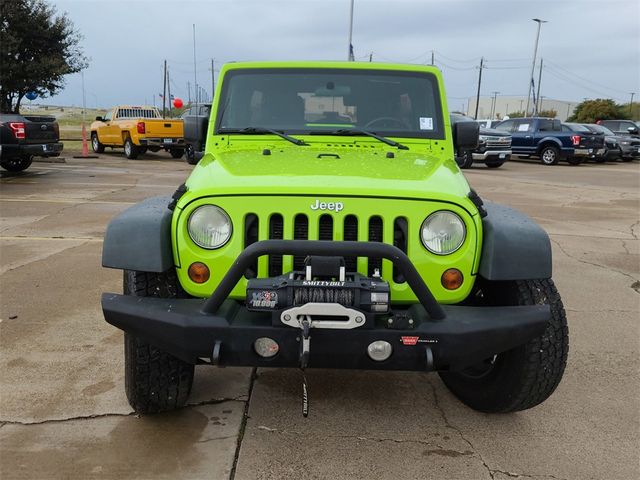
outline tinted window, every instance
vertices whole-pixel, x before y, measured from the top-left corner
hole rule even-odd
[[[544,119],[546,120],[539,120],[538,125],[538,130],[541,131],[553,131],[553,122],[552,120],[548,120]]]
[[[493,128],[506,132],[511,132],[513,129],[515,122],[515,120],[506,120],[493,127]]]
[[[430,73],[368,70],[296,68],[235,69],[226,74],[222,89],[216,131],[220,132],[249,127],[264,127],[292,133],[329,132],[333,130],[352,127],[378,132],[384,135],[431,138],[444,138],[444,125],[436,79]]]

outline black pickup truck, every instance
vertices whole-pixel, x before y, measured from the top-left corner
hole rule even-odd
[[[555,165],[562,159],[573,165],[577,165],[589,158],[596,158],[604,148],[604,141],[602,137],[582,132],[574,132],[569,129],[563,130],[561,122],[557,119],[535,117],[531,118],[519,118],[506,120],[495,126],[496,129],[512,135],[512,151],[514,155],[529,157],[538,157],[543,165]]]
[[[30,166],[34,156],[41,156],[46,157],[59,156],[63,148],[63,144],[59,142],[59,127],[54,117],[48,116],[25,116],[18,114],[0,114],[0,166],[7,171],[16,172],[24,170]]]

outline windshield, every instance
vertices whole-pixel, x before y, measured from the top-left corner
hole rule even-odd
[[[430,73],[369,70],[294,68],[276,69],[252,69],[232,70],[226,74],[221,94],[216,123],[216,132],[234,131],[248,127],[267,128],[291,134],[330,133],[339,129],[359,129],[391,136],[444,139],[444,129],[436,78]]]

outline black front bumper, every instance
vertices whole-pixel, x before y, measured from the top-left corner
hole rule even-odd
[[[463,368],[525,343],[543,333],[551,315],[549,305],[492,307],[446,306],[438,304],[404,252],[394,246],[375,242],[347,242],[288,240],[270,240],[253,243],[242,252],[209,299],[168,299],[129,296],[108,293],[102,295],[102,308],[107,322],[144,339],[188,363],[213,363],[226,366],[299,367],[302,330],[272,321],[272,312],[250,312],[238,302],[226,299],[248,266],[259,256],[273,254],[333,256],[338,255],[354,255],[387,258],[399,269],[420,302],[408,308],[405,313],[413,320],[413,327],[401,330],[390,328],[385,316],[378,317],[375,322],[351,329],[311,328],[309,367],[396,370],[438,370]],[[384,340],[392,344],[393,352],[387,360],[378,362],[368,358],[367,347],[375,340]],[[279,344],[279,353],[270,359],[261,357],[254,351],[254,341],[261,337],[269,337]]]
[[[379,324],[372,328],[358,328],[346,330],[312,328],[309,367],[396,370],[460,369],[520,345],[541,334],[550,318],[550,309],[548,305],[495,307],[442,306],[447,316],[442,320],[430,320],[422,305],[414,305],[411,316],[419,320],[415,329],[395,330]],[[225,366],[300,367],[300,348],[301,330],[284,325],[280,327],[272,326],[270,313],[250,312],[236,301],[226,300],[216,315],[202,313],[204,300],[137,297],[114,294],[102,294],[102,306],[106,322],[144,339],[189,363],[207,363],[211,361],[216,342],[220,342],[220,355],[215,363]],[[393,353],[388,360],[380,362],[370,359],[367,353],[368,344],[377,340],[385,340],[393,346]],[[261,358],[254,350],[254,341],[262,336],[274,339],[280,345],[279,354],[269,359]],[[431,350],[433,362],[429,364],[427,348]]]

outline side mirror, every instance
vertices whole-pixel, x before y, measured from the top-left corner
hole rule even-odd
[[[474,149],[478,146],[479,140],[479,125],[477,122],[465,121],[456,123],[455,122],[453,129],[453,138],[454,146],[456,149]]]
[[[638,130],[639,131],[637,127],[628,127],[627,130],[630,134],[638,134]]]
[[[97,121],[103,122],[104,121],[103,117],[99,116],[98,116],[94,119]]]

